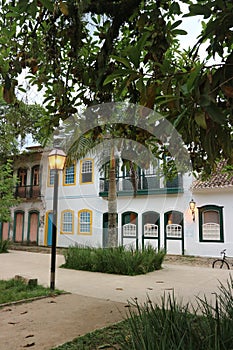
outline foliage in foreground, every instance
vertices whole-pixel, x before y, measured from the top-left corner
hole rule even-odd
[[[10,240],[0,240],[0,253],[7,253],[11,243]]]
[[[207,301],[206,296],[202,299],[196,297],[197,307],[190,304],[183,304],[176,300],[175,296],[170,294],[161,298],[161,305],[153,304],[149,299],[144,305],[140,305],[136,302],[131,306],[127,319],[115,325],[87,334],[72,341],[56,348],[56,350],[88,350],[109,348],[113,349],[130,350],[219,350],[221,349],[228,350],[233,348],[233,280],[231,276],[226,285],[220,284],[219,291],[216,295],[213,303]]]
[[[9,280],[0,280],[0,304],[16,301],[33,298],[36,297],[58,295],[62,293],[63,292],[58,290],[52,291],[48,288],[46,288],[40,285],[35,286],[31,285],[27,285],[27,284],[20,280],[11,279]]]
[[[79,247],[69,247],[64,253],[66,263],[61,266],[63,267],[71,269],[83,270],[95,272],[99,272],[126,275],[134,275],[143,274],[160,269],[165,255],[165,250],[156,251],[153,247],[149,246],[142,250],[137,251],[120,246],[120,247],[101,249],[103,248]]]

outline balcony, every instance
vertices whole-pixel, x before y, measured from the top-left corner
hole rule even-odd
[[[39,198],[41,197],[40,186],[38,185],[33,185],[35,186],[28,185],[30,186],[19,186],[15,188],[15,196],[16,198],[29,199],[34,199]]]
[[[178,174],[174,179],[170,180],[166,180],[162,178],[157,175],[153,174],[146,175],[142,174],[143,175],[138,176],[137,181],[138,183],[136,195],[145,195],[164,194],[183,193],[183,178],[181,174]],[[132,195],[134,191],[132,183],[129,177],[122,177],[116,177],[117,193],[118,196],[125,196]],[[108,195],[109,184],[109,180],[105,178],[100,178],[100,187],[99,196],[103,197],[107,197]]]

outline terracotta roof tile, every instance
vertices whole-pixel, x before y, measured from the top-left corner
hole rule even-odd
[[[221,162],[217,167],[215,172],[206,180],[197,180],[193,182],[192,186],[191,186],[193,190],[197,189],[212,188],[224,188],[233,186],[233,175],[223,171],[223,168],[226,163],[227,162]]]

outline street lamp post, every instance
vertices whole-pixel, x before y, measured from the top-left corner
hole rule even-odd
[[[50,289],[54,290],[55,288],[55,277],[56,255],[56,250],[57,228],[57,218],[58,196],[58,172],[59,170],[63,170],[66,158],[66,157],[65,153],[61,150],[57,149],[53,149],[48,156],[50,170],[54,170],[54,182],[53,203],[53,213],[52,234],[52,238],[51,259],[51,266],[50,285]]]

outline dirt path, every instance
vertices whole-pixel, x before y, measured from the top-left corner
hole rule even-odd
[[[6,306],[0,310],[0,350],[20,350],[29,348],[35,350],[49,350],[53,347],[57,346],[89,332],[112,324],[124,319],[127,310],[125,304],[71,294],[66,294],[55,297],[38,300],[28,303]]]

